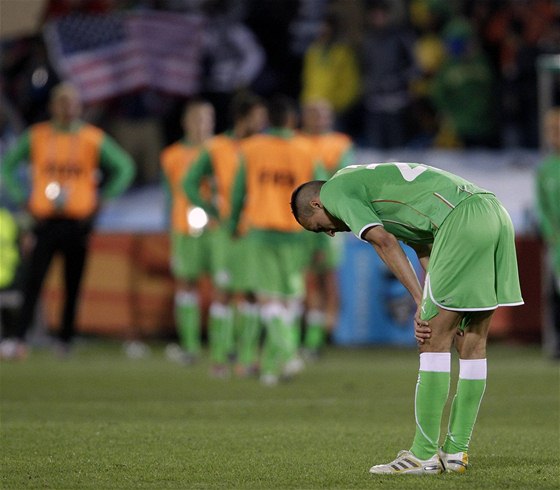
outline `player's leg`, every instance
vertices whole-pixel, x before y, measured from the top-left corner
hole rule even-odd
[[[288,348],[284,361],[283,372],[286,377],[290,378],[303,370],[304,363],[299,354],[302,337],[302,324],[304,307],[305,285],[305,270],[304,265],[308,264],[309,251],[307,243],[295,241],[291,243],[286,243],[281,245],[279,260],[282,287],[281,292],[283,297],[287,298],[286,305],[288,309],[287,326],[287,336],[286,340]]]
[[[61,245],[64,261],[65,302],[61,327],[59,334],[61,345],[59,345],[59,352],[62,356],[68,353],[69,346],[75,333],[75,322],[77,305],[86,259],[90,227],[83,223],[69,223],[68,236]]]
[[[307,295],[308,300],[305,325],[305,333],[303,341],[304,353],[309,359],[316,359],[324,347],[327,338],[328,322],[334,323],[333,307],[337,310],[337,283],[335,270],[339,256],[336,246],[336,240],[322,234],[310,236],[313,240],[311,246]]]
[[[284,301],[285,295],[285,280],[282,270],[280,257],[282,253],[282,244],[261,239],[257,237],[249,236],[247,240],[248,252],[252,258],[248,266],[247,274],[252,278],[254,290],[258,301],[262,324],[265,332],[261,359],[261,383],[268,385],[272,385],[278,382],[281,372],[282,366],[290,347],[290,334],[288,326],[289,313]]]
[[[446,470],[461,473],[466,470],[468,463],[467,453],[471,436],[485,390],[487,373],[486,346],[488,332],[494,310],[473,313],[469,314],[469,323],[462,337],[457,336],[455,341],[460,358],[459,376],[456,394],[452,402],[448,430],[440,455]]]
[[[45,278],[58,245],[57,235],[49,221],[37,224],[34,230],[34,245],[24,271],[23,292],[23,302],[17,314],[18,325],[14,335],[15,339],[5,339],[0,347],[0,358],[5,359],[24,360],[27,356],[26,335],[35,318],[36,308]]]
[[[457,326],[461,319],[461,314],[431,305],[436,308],[437,314],[430,319],[431,336],[420,348],[420,363],[415,395],[415,404],[414,408],[416,424],[416,430],[412,446],[409,451],[401,451],[393,462],[374,466],[370,469],[370,473],[378,474],[437,474],[443,470],[438,454],[438,448],[442,415],[449,393],[451,358],[450,351]]]
[[[230,357],[234,352],[234,339],[233,335],[234,315],[231,292],[231,274],[228,261],[229,253],[231,246],[231,239],[225,229],[218,229],[213,231],[209,237],[209,267],[212,273],[213,295],[209,311],[209,337],[210,355],[212,363],[212,375],[216,377],[229,377],[229,363]]]
[[[451,348],[456,329],[462,319],[460,313],[439,308],[438,314],[430,320],[430,326],[432,330],[432,337],[420,346],[420,365],[415,394],[415,410],[416,430],[411,450],[417,457],[423,460],[430,458],[437,452],[442,414],[448,397],[449,391],[451,364]]]
[[[231,253],[229,257],[229,265],[231,273],[231,281],[232,289],[235,293],[234,306],[234,334],[237,363],[235,369],[237,375],[244,377],[258,373],[258,357],[260,344],[261,326],[259,315],[259,308],[254,294],[250,293],[256,288],[252,275],[250,264],[252,259],[246,237],[241,237],[232,241]]]
[[[171,268],[176,281],[176,286],[174,310],[179,342],[184,353],[183,360],[190,364],[199,356],[201,347],[200,338],[201,322],[200,301],[197,283],[197,278],[200,273],[196,259],[198,252],[197,239],[184,234],[175,233],[171,234]]]

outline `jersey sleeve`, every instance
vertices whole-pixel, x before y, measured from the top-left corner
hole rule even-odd
[[[240,164],[233,185],[231,195],[231,213],[228,225],[229,230],[232,234],[236,231],[240,220],[244,205],[246,190],[246,168],[243,156],[240,160]]]
[[[365,231],[374,226],[383,226],[381,220],[377,215],[369,202],[368,198],[361,189],[342,185],[338,182],[334,181],[329,181],[324,186],[320,194],[321,201],[328,212],[334,216],[342,220],[360,240]]]
[[[129,154],[114,141],[109,135],[105,134],[102,141],[100,151],[100,165],[109,172],[107,181],[104,185],[101,193],[104,198],[113,198],[118,196],[124,192],[131,184],[135,175],[135,167],[134,162]]]
[[[213,173],[210,154],[207,148],[200,152],[198,157],[193,163],[191,167],[184,177],[182,183],[183,188],[187,196],[191,203],[202,208],[211,216],[215,218],[219,218],[219,213],[215,206],[209,201],[203,198],[201,191],[201,186],[204,178],[212,175]]]

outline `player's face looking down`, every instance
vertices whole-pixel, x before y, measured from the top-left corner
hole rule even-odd
[[[314,211],[312,215],[301,220],[302,226],[308,230],[318,233],[322,233],[323,232],[332,237],[334,236],[336,232],[346,232],[351,230],[349,228],[344,222],[328,213],[328,212],[317,198],[309,202]]]

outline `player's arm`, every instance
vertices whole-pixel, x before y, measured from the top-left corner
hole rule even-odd
[[[245,160],[241,157],[239,166],[233,185],[231,195],[231,213],[229,223],[229,229],[233,236],[236,234],[242,211],[245,203],[246,185],[246,169]]]
[[[313,170],[313,178],[316,180],[328,180],[330,176],[322,160],[318,159],[319,160],[315,160]]]
[[[182,181],[182,187],[188,198],[192,204],[201,208],[212,217],[218,218],[219,214],[217,209],[211,202],[204,199],[201,193],[201,186],[204,178],[212,175],[213,173],[210,154],[208,150],[204,148],[193,163],[189,170],[185,175]]]
[[[362,234],[362,238],[371,244],[375,249],[380,257],[393,273],[398,280],[403,284],[410,293],[415,301],[416,305],[420,305],[422,301],[422,288],[415,271],[395,236],[385,230],[384,226],[373,226],[367,230]]]
[[[362,234],[362,238],[369,242],[375,249],[381,258],[397,278],[406,288],[412,296],[417,306],[417,310],[415,316],[415,338],[422,344],[425,338],[429,338],[431,332],[428,322],[420,319],[420,307],[422,300],[422,289],[415,271],[395,236],[388,232],[381,226],[374,226],[367,230]]]
[[[135,175],[135,167],[134,162],[130,155],[123,149],[108,135],[104,135],[101,145],[100,152],[100,165],[108,172],[107,180],[103,187],[101,194],[103,198],[111,198],[116,197],[124,192],[129,187],[133,180]]]
[[[20,163],[28,159],[30,155],[30,135],[28,130],[18,139],[13,147],[4,155],[0,171],[2,183],[2,187],[13,201],[18,204],[23,204],[26,198],[26,194],[19,184],[17,177],[17,170]]]

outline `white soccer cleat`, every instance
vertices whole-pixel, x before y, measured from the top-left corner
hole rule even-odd
[[[452,454],[446,453],[441,448],[437,451],[443,466],[443,470],[447,472],[461,473],[465,473],[468,468],[468,454],[465,452],[460,452]]]
[[[413,474],[420,475],[437,474],[442,473],[443,469],[439,456],[436,454],[428,460],[422,460],[413,455],[410,451],[402,450],[398,454],[396,459],[390,463],[386,464],[376,465],[370,468],[369,472],[373,474]]]

